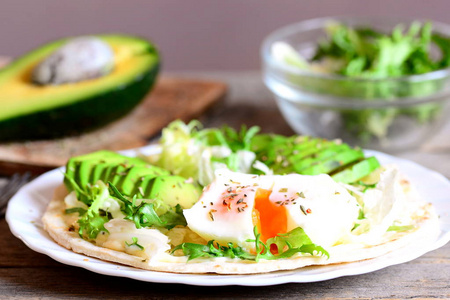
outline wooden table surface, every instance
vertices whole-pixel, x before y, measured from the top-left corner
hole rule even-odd
[[[101,299],[169,299],[201,298],[306,299],[424,299],[450,299],[450,243],[441,248],[426,254],[410,262],[393,266],[371,273],[355,276],[344,277],[321,282],[300,284],[294,283],[263,287],[246,287],[240,286],[218,287],[204,287],[175,284],[157,284],[101,275],[79,268],[64,265],[53,260],[45,255],[34,252],[26,246],[9,231],[6,221],[3,218],[0,222],[0,299],[69,299],[78,298]],[[207,126],[219,126],[225,123],[238,127],[242,123],[261,126],[263,131],[284,134],[294,134],[278,111],[271,96],[261,82],[259,74],[255,72],[247,73],[217,73],[183,74],[221,80],[228,82],[230,89],[224,106],[218,108],[203,119]],[[422,149],[396,154],[399,156],[413,160],[425,166],[438,171],[450,178],[450,122],[439,135]]]

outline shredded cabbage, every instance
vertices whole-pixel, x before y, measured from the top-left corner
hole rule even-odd
[[[244,127],[238,132],[228,127],[224,127],[220,129],[201,129],[201,124],[197,121],[192,121],[187,124],[179,120],[173,122],[163,130],[160,144],[162,151],[156,162],[157,165],[172,172],[173,174],[182,176],[186,178],[192,178],[205,187],[215,179],[214,171],[218,169],[227,168],[233,171],[249,173],[256,161],[256,156],[254,152],[250,151],[251,139],[259,130],[258,126],[248,129]],[[269,167],[263,167],[261,162],[256,164],[261,171],[268,171]]]

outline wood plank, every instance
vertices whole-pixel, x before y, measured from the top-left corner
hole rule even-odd
[[[12,298],[21,299],[32,297],[50,299],[68,299],[74,297],[79,297],[93,299],[144,299],[188,299],[195,298],[210,299],[219,297],[221,299],[235,298],[244,299],[248,298],[257,299],[399,299],[419,298],[449,299],[450,295],[447,281],[435,269],[434,265],[426,265],[419,268],[413,263],[394,266],[372,273],[356,276],[343,277],[323,282],[307,283],[293,283],[275,286],[249,287],[234,286],[230,287],[205,287],[161,284],[142,282],[124,278],[101,275],[77,267],[63,267],[0,269],[0,294],[2,299]]]
[[[10,175],[15,172],[23,172],[27,170],[37,174],[62,165],[72,156],[102,149],[115,150],[113,151],[139,147],[147,144],[149,139],[159,133],[167,124],[176,119],[187,121],[197,118],[217,104],[223,99],[227,88],[222,82],[169,77],[162,76],[158,81],[154,89],[144,101],[125,117],[102,128],[80,136],[63,138],[55,140],[35,141],[16,143],[0,143],[0,175]]]

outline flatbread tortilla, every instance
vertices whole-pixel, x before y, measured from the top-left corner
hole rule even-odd
[[[72,251],[103,260],[147,270],[178,273],[252,274],[295,269],[313,265],[325,265],[359,261],[369,259],[380,256],[418,241],[422,244],[434,241],[439,233],[439,225],[438,218],[430,204],[424,205],[422,217],[416,221],[416,229],[412,231],[391,233],[386,240],[377,245],[367,246],[356,244],[350,244],[335,246],[327,249],[330,255],[329,259],[325,257],[305,256],[297,256],[285,259],[271,260],[260,260],[256,262],[247,260],[223,258],[198,258],[190,261],[184,256],[173,256],[167,253],[145,260],[141,257],[97,246],[81,238],[67,222],[67,218],[64,212],[65,208],[64,198],[68,193],[65,187],[62,185],[56,189],[53,197],[42,219],[45,229],[58,244]]]

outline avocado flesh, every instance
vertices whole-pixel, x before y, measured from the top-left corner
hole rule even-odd
[[[336,182],[340,182],[349,184],[354,183],[366,176],[370,174],[381,166],[378,161],[375,157],[369,157],[354,164],[336,173],[331,176]]]
[[[291,155],[294,150],[300,148],[304,147],[303,144],[309,141],[310,137],[307,136],[303,137],[292,137],[288,138],[283,136],[273,135],[275,136],[268,136],[272,139],[269,143],[267,139],[266,140],[262,139],[257,143],[262,143],[265,145],[265,149],[263,149],[256,154],[262,157],[262,161],[269,164],[276,163],[280,163],[280,160]],[[259,149],[256,147],[262,147],[262,145],[258,145],[256,144],[251,148],[255,149]]]
[[[138,158],[124,156],[114,152],[102,150],[92,153],[72,158],[67,163],[65,177],[68,178],[72,178],[83,190],[89,184],[95,184],[99,179],[106,183],[116,175],[125,175],[120,173],[119,174],[115,173],[120,169],[126,169],[135,166],[146,166],[146,162]],[[71,188],[71,184],[65,179],[65,183]]]
[[[333,143],[324,141],[325,140],[315,138],[315,139],[306,140],[306,141],[299,144],[295,145],[292,152],[284,158],[280,168],[276,168],[277,173],[284,174],[292,173],[293,166],[300,161],[307,157],[308,157],[317,152],[328,147],[328,144],[333,145]]]
[[[104,182],[112,181],[112,177],[108,174],[114,174],[119,171],[118,168],[125,169],[130,166],[130,163],[122,158],[114,158],[105,160],[97,161],[84,161],[80,162],[78,168],[78,172],[79,176],[75,178],[77,179],[83,187],[87,184],[95,184],[98,180],[103,179]],[[139,162],[133,162],[140,164],[145,165],[144,160]]]
[[[309,167],[303,169],[299,171],[300,174],[307,175],[311,175],[326,174],[330,173],[339,168],[343,166],[351,163],[359,159],[364,158],[364,153],[360,150],[351,149],[346,151],[341,152],[332,157],[316,163]]]
[[[139,178],[139,179],[136,183],[133,189],[130,193],[132,195],[137,195],[138,198],[148,198],[153,185],[154,181],[157,176],[156,174],[149,174]]]
[[[116,168],[120,167],[123,169],[127,168],[132,165],[143,165],[147,164],[142,160],[134,158],[128,158],[120,155],[118,156],[113,156],[107,157],[100,159],[91,159],[80,161],[76,166],[75,179],[80,185],[83,189],[88,184],[95,184],[99,180],[106,182],[110,181],[113,175],[117,172]]]
[[[120,154],[110,151],[103,150],[83,155],[72,158],[67,162],[66,167],[66,177],[71,178],[75,180],[80,180],[80,172],[79,168],[80,164],[84,161],[92,162],[93,161],[97,161],[108,160],[108,159],[120,157]],[[83,171],[82,177],[84,178],[86,174],[85,173],[86,171],[84,166]]]
[[[314,153],[309,156],[302,159],[298,161],[293,164],[293,168],[296,172],[301,174],[302,170],[318,163],[319,162],[332,157],[342,152],[347,151],[351,149],[347,144],[332,144],[327,147],[320,149],[320,151]]]
[[[322,142],[321,140],[317,140],[308,147],[289,157],[289,160],[291,164],[295,164],[301,161],[306,158],[310,157],[315,154],[328,148],[335,145],[333,142],[324,141]]]
[[[159,176],[169,175],[169,172],[163,169],[153,166],[149,165],[144,167],[138,166],[131,168],[123,178],[123,179],[119,185],[120,188],[124,194],[129,196],[133,195],[133,192],[138,191],[138,187],[142,185],[143,178],[147,176],[151,176],[151,178]]]
[[[115,67],[111,73],[103,77],[69,84],[40,86],[31,83],[31,73],[35,66],[67,41],[66,39],[53,42],[35,50],[21,57],[0,71],[0,107],[0,140],[15,140],[52,138],[79,133],[87,130],[96,128],[112,121],[124,115],[140,102],[154,83],[159,67],[159,56],[154,46],[147,41],[133,37],[121,35],[99,35],[98,37],[111,46],[113,50]]]
[[[171,207],[175,207],[178,203],[183,209],[192,207],[198,200],[200,198],[201,190],[194,185],[186,182],[185,178],[178,176],[172,176],[160,176],[154,179],[151,186],[150,192],[147,198],[152,199],[162,200],[165,204]],[[158,213],[163,213],[166,211],[162,211]]]

